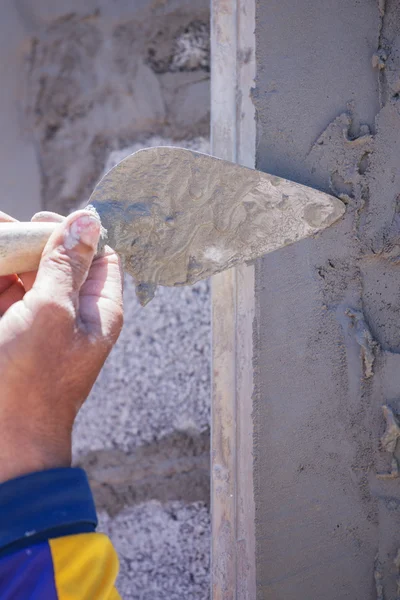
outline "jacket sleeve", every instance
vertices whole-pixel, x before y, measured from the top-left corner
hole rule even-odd
[[[114,586],[118,571],[118,557],[108,537],[96,532],[97,518],[92,495],[85,472],[78,468],[65,468],[34,473],[0,484],[0,599],[6,600],[121,600]]]

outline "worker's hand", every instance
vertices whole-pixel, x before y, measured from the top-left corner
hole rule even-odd
[[[57,215],[45,214],[35,220],[61,220],[45,247],[37,273],[30,273],[0,277],[0,482],[34,471],[71,465],[71,437],[74,420],[95,381],[104,362],[120,333],[123,318],[122,299],[122,272],[117,255],[108,248],[103,257],[93,260],[99,237],[100,223],[89,211],[77,211],[65,219]],[[0,222],[14,220],[0,212]]]

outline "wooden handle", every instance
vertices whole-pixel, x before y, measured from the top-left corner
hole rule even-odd
[[[41,222],[13,222],[11,223],[0,223],[0,276],[37,270],[42,253],[48,239],[59,223]]]

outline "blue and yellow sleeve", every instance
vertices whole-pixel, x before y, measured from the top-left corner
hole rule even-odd
[[[85,472],[77,467],[38,472],[0,484],[0,600],[121,600],[114,585],[119,567],[116,553],[108,537],[96,532],[97,518],[92,495]]]

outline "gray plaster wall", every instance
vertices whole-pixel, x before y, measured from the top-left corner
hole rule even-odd
[[[208,152],[209,118],[209,1],[197,0],[113,0],[35,0],[0,0],[0,208],[24,220],[43,207],[65,214],[86,202],[91,189],[103,172],[129,153],[145,146],[173,144]],[[191,288],[163,289],[144,310],[137,302],[132,281],[125,279],[125,325],[120,338],[77,421],[73,437],[74,463],[83,466],[89,475],[100,519],[100,529],[109,534],[117,549],[121,565],[118,587],[124,600],[209,599],[210,523],[209,515],[210,387],[210,306],[208,282],[202,282]]]
[[[298,0],[273,0],[257,4],[257,83],[253,93],[258,123],[257,168],[338,194],[347,205],[347,214],[340,223],[316,237],[268,256],[257,264],[255,344],[257,386],[254,410],[255,442],[255,476],[258,598],[272,600],[358,600],[394,600],[399,597],[400,499],[397,440],[400,409],[400,249],[399,244],[400,148],[400,4],[395,0]]]

